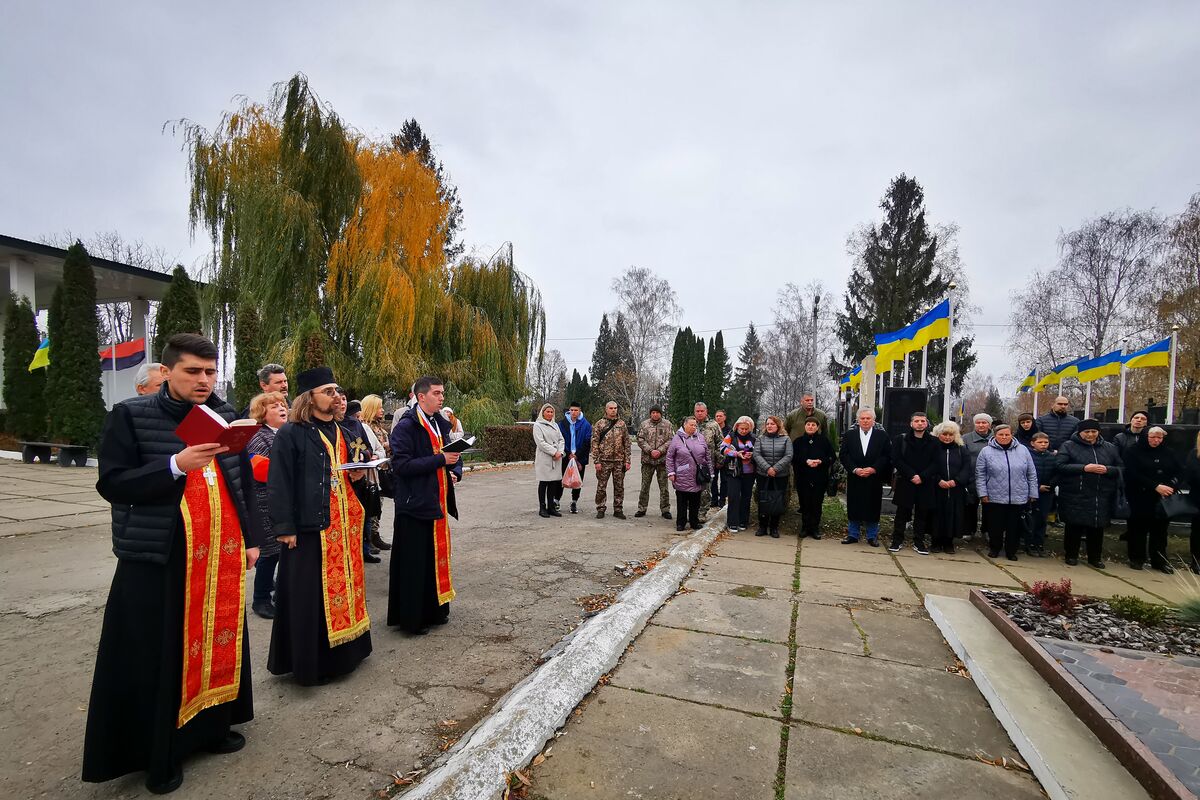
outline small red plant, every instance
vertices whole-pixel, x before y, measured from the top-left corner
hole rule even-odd
[[[1071,592],[1071,582],[1069,578],[1063,578],[1060,582],[1038,581],[1033,584],[1030,594],[1038,600],[1043,611],[1053,615],[1073,614],[1078,602]]]

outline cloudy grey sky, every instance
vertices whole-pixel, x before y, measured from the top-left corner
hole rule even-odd
[[[280,3],[34,2],[6,2],[0,58],[0,232],[29,240],[68,229],[80,234],[108,230],[158,246],[190,266],[206,246],[188,239],[186,159],[163,123],[184,116],[211,128],[238,95],[264,99],[271,85],[300,71],[349,124],[383,137],[414,116],[434,140],[465,204],[467,245],[485,254],[511,239],[519,266],[537,281],[547,300],[549,337],[571,365],[585,371],[600,312],[616,305],[608,283],[629,264],[646,265],[672,281],[691,327],[730,329],[735,344],[746,322],[767,323],[777,286],[820,279],[839,295],[850,270],[843,243],[854,225],[878,217],[877,203],[892,176],[904,171],[924,184],[930,218],[961,226],[960,253],[971,277],[982,371],[1003,375],[1027,369],[1005,358],[1006,295],[1021,289],[1029,272],[1054,263],[1056,234],[1091,215],[1126,206],[1176,212],[1200,186],[1199,4],[1192,2],[853,3],[743,2]]]

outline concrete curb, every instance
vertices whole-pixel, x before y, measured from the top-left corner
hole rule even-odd
[[[519,683],[497,703],[492,713],[472,728],[423,781],[402,796],[407,800],[482,800],[499,796],[504,791],[507,774],[528,764],[604,674],[612,669],[630,642],[640,633],[649,619],[676,591],[706,550],[725,527],[725,509],[713,514],[703,528],[674,545],[666,556],[652,570],[628,586],[607,609],[589,619],[570,634],[564,647]]]

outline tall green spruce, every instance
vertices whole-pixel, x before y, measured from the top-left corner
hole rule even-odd
[[[48,412],[50,437],[55,441],[81,445],[94,446],[98,441],[105,412],[101,389],[95,278],[87,252],[81,243],[77,242],[69,248],[64,262],[62,284],[56,289],[49,316],[50,359],[45,388],[45,404]]]
[[[173,335],[180,333],[202,333],[202,324],[198,292],[195,285],[181,265],[177,265],[172,272],[172,279],[159,305],[156,317],[156,330],[153,342],[152,356],[156,359],[160,358],[167,341]]]
[[[874,350],[874,335],[896,330],[912,322],[926,309],[945,299],[949,283],[957,277],[939,268],[939,240],[926,221],[923,189],[915,179],[902,174],[892,180],[879,206],[885,214],[880,224],[873,223],[851,244],[857,250],[855,263],[848,281],[843,310],[836,314],[835,329],[845,355],[844,361],[831,360],[830,374],[838,379]],[[958,392],[966,375],[977,361],[972,349],[973,337],[958,337],[954,350],[954,373],[952,391]],[[928,372],[932,391],[940,391],[945,362],[945,340],[938,340],[929,345]]]
[[[629,336],[622,315],[617,315],[615,325],[610,325],[607,314],[603,314],[594,349],[589,375],[592,405],[584,409],[592,419],[603,414],[603,404],[612,399],[619,403],[621,415],[628,415],[633,398],[631,381],[633,360]]]
[[[571,378],[567,385],[566,394],[564,405],[577,401],[585,412],[592,407],[592,390],[586,375],[581,376],[578,370],[573,370]],[[564,407],[563,411],[569,410]]]
[[[744,414],[757,422],[760,416],[760,402],[765,386],[765,358],[757,332],[751,322],[738,356],[740,365],[736,371],[726,401],[729,421],[733,421]]]
[[[732,369],[729,358],[728,352],[725,347],[722,332],[718,331],[714,338],[710,341],[705,372],[705,401],[709,404],[711,414],[725,403],[726,389],[732,376]]]
[[[259,323],[260,318],[257,308],[251,302],[243,302],[239,307],[234,327],[234,355],[235,361],[233,397],[228,399],[238,407],[247,406],[260,389],[256,371],[264,364],[264,354],[262,350]]]
[[[3,339],[4,354],[3,363],[3,394],[7,412],[5,423],[6,431],[19,439],[29,440],[40,439],[45,435],[47,405],[45,399],[46,368],[29,371],[28,367],[40,343],[34,314],[28,299],[11,293],[6,306]]]
[[[692,415],[695,402],[706,401],[706,373],[705,346],[703,338],[694,334],[689,326],[678,332],[672,354],[672,364],[669,376],[669,396],[667,415],[674,423],[679,424],[687,416]]]

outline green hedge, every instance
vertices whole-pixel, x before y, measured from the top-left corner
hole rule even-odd
[[[532,428],[528,425],[507,425],[505,426],[488,426],[483,429],[482,443],[485,456],[489,461],[496,462],[531,461],[534,457],[535,448],[532,436]]]

